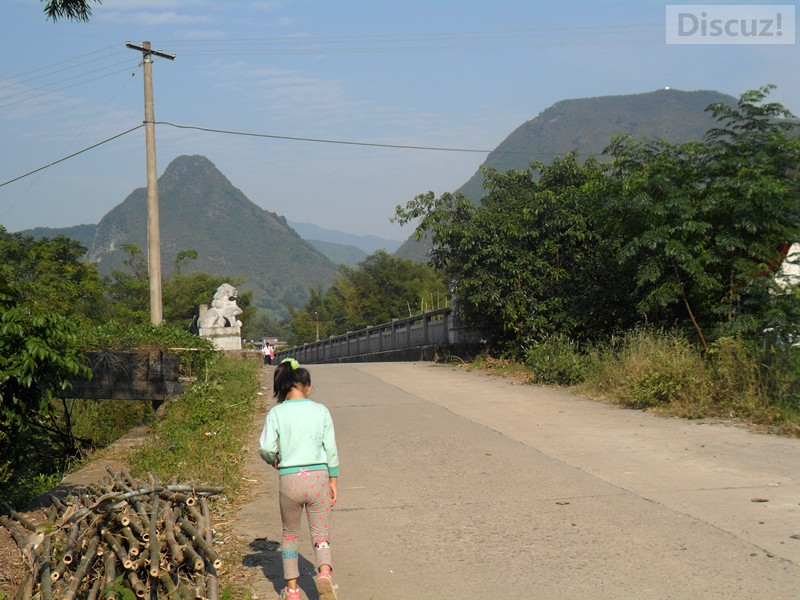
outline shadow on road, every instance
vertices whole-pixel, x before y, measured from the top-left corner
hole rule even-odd
[[[280,551],[280,542],[269,540],[265,538],[256,538],[248,544],[251,552],[243,557],[242,564],[249,568],[259,567],[265,577],[273,586],[277,595],[284,588],[285,584],[283,577],[282,561]],[[315,564],[309,561],[300,554],[298,558],[300,575],[298,579],[298,584],[309,600],[319,600],[319,595],[317,591],[314,578],[316,574]]]

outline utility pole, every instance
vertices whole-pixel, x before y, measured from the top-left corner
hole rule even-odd
[[[147,185],[148,193],[148,267],[150,290],[150,313],[151,323],[158,325],[163,321],[159,217],[157,179],[154,106],[152,83],[152,56],[154,55],[171,60],[175,59],[175,54],[167,54],[159,50],[153,52],[149,41],[144,41],[140,47],[126,41],[126,47],[142,52],[143,58],[144,102],[144,117],[146,144]]]
[[[318,312],[315,311],[316,329],[316,341],[318,342],[320,341],[319,330],[319,317]]]

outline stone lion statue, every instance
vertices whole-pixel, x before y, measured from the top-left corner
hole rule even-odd
[[[229,327],[241,326],[241,322],[236,317],[243,312],[236,304],[235,299],[238,294],[238,290],[227,282],[219,286],[214,296],[210,308],[199,317],[198,324],[199,328]]]

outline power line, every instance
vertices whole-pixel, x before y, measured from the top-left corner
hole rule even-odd
[[[56,160],[31,171],[1,183],[0,182],[0,187],[2,187],[31,175],[77,156],[130,133],[140,128],[144,127],[144,124],[140,124],[132,128],[108,138],[76,152]]]
[[[183,125],[162,121],[157,121],[156,124],[165,125],[181,129],[191,129],[206,132],[240,136],[287,140],[292,141],[360,146],[401,149],[408,149],[455,152],[480,153],[492,152],[488,150],[414,145],[390,144],[363,142],[317,138],[302,137],[227,130],[188,125]]]
[[[444,152],[478,153],[483,154],[500,154],[530,156],[555,156],[566,155],[569,151],[559,152],[541,152],[513,151],[461,148],[434,146],[378,143],[303,137],[228,130],[188,125],[182,125],[164,121],[156,121],[155,125],[167,125],[175,128],[230,135],[315,143],[395,149],[405,149]],[[64,157],[21,175],[1,183],[0,188],[79,155],[130,133],[145,126],[141,124],[130,129]],[[590,156],[602,155],[600,152],[584,153]]]
[[[127,60],[104,66],[87,72],[78,74],[34,87],[27,88],[21,91],[4,95],[0,95],[0,102],[12,98],[25,95],[48,87],[83,77],[125,64],[129,65],[131,61]],[[44,95],[86,83],[125,71],[131,71],[127,68],[88,79],[41,94],[26,97],[16,101],[0,105],[0,108],[38,97]]]
[[[117,47],[112,46],[81,54],[77,56],[60,61],[41,67],[22,72],[22,73],[0,80],[0,87],[4,87],[6,82],[10,81],[13,82],[25,81],[27,76],[43,71],[56,68],[87,57],[102,53],[109,52],[106,57],[99,57],[71,67],[66,67],[58,70],[72,69],[90,62],[94,62],[102,60],[116,53],[110,51]],[[50,74],[49,72],[32,78],[40,78]]]
[[[432,146],[401,144],[395,144],[328,139],[247,132],[177,124],[164,121],[156,121],[157,125],[166,125],[180,129],[188,129],[212,133],[250,137],[317,143],[397,149],[406,149],[432,151],[488,154],[493,153],[495,154],[557,156],[568,152],[541,152],[511,151],[479,149]]]

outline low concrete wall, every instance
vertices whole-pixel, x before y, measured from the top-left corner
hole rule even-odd
[[[72,387],[61,391],[60,396],[66,398],[97,399],[136,399],[161,401],[184,392],[185,382],[180,381],[180,358],[179,354],[157,351],[105,351],[101,352],[86,352],[85,356],[93,374],[91,379],[71,379]]]

